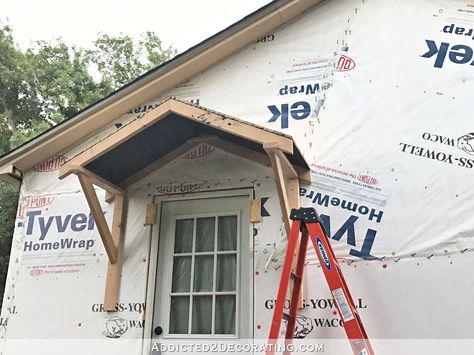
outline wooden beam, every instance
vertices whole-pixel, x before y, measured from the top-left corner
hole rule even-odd
[[[203,123],[214,128],[233,135],[239,136],[245,139],[261,144],[273,142],[277,142],[280,149],[289,154],[293,154],[293,142],[292,137],[270,131],[258,126],[208,110],[201,108],[176,100],[170,100],[171,111],[175,113],[200,123]]]
[[[290,209],[295,208],[299,208],[300,206],[300,194],[299,196],[300,189],[299,180],[296,178],[292,179],[288,179],[287,181],[286,188],[287,188],[286,192],[288,197],[288,201]]]
[[[298,175],[295,170],[282,151],[278,148],[278,144],[274,143],[264,145],[264,148],[269,156],[272,163],[272,167],[274,172],[278,195],[279,195],[282,216],[288,238],[289,238],[291,225],[289,215],[292,208],[297,208],[300,206],[299,189],[299,184]],[[298,308],[303,308],[303,294],[304,280],[301,286],[301,291],[298,300]],[[292,270],[294,271],[296,266],[297,258],[293,257],[293,261]],[[299,245],[300,241],[298,240],[294,256],[297,254],[296,250],[299,250]],[[294,286],[293,282],[290,283],[290,294]]]
[[[82,166],[96,159],[119,145],[147,128],[167,115],[170,111],[170,103],[171,99],[162,103],[154,109],[148,112],[142,117],[131,122],[113,133],[106,138],[87,149],[70,160],[70,161],[63,165],[64,169],[60,169],[60,178],[67,172],[67,168],[64,166]]]
[[[300,208],[299,185],[299,174],[288,159],[284,153],[280,150],[277,142],[271,142],[263,145],[263,148],[267,153],[271,161],[279,196],[282,213],[287,231],[287,235],[289,235],[290,226],[289,215],[292,208]]]
[[[113,194],[108,191],[106,191],[105,201],[108,203],[112,203],[114,200],[116,195]]]
[[[287,157],[280,149],[276,149],[275,152],[278,156],[282,165],[282,168],[284,172],[285,177],[290,178],[298,178],[298,175],[295,169]]]
[[[117,248],[114,242],[103,212],[91,180],[88,176],[78,173],[77,175],[81,184],[82,188],[98,229],[100,235],[110,261],[114,265],[117,261]]]
[[[253,199],[250,201],[249,216],[249,221],[252,223],[257,223],[262,221],[261,210],[261,199]]]
[[[290,208],[299,208],[300,206],[299,183],[299,179],[297,178],[287,179],[287,194]],[[303,291],[305,288],[305,282],[306,281],[302,280],[301,287],[298,300],[298,308],[301,309],[303,308]],[[293,269],[296,269],[297,257],[294,257],[293,262]],[[298,240],[297,245],[295,249],[295,256],[296,254],[296,250],[299,250],[300,240]]]
[[[265,166],[272,166],[268,156],[259,152],[252,150],[240,145],[232,143],[233,142],[226,141],[215,136],[214,136],[205,142],[217,148],[230,153],[249,160],[254,161]]]
[[[280,157],[284,171],[286,177],[290,178],[294,178],[296,177],[302,182],[309,184],[311,183],[311,171],[302,167],[292,164],[288,159],[284,152],[281,151],[277,142],[270,142],[263,145],[264,149],[268,155],[268,151],[273,151]]]
[[[59,178],[62,179],[69,175],[69,174],[73,173],[79,176],[80,175],[86,176],[90,179],[91,183],[102,188],[111,194],[116,196],[125,194],[124,190],[92,172],[81,166],[67,164],[66,168],[60,172]],[[111,199],[111,196],[106,196],[106,201]]]
[[[282,217],[287,235],[289,238],[290,230],[290,218],[289,220],[290,208],[287,192],[286,179],[283,173],[282,165],[279,157],[274,150],[269,149],[267,152],[270,158],[275,178],[276,186],[279,199]]]
[[[311,178],[311,171],[298,166],[295,166],[295,170],[296,170],[298,174],[298,178],[300,181],[301,182],[308,185],[311,184],[312,179]]]
[[[157,205],[154,203],[148,203],[146,207],[145,219],[144,226],[153,225],[156,223],[157,211]]]
[[[105,288],[104,303],[105,310],[109,312],[115,311],[115,307],[118,299],[121,271],[122,267],[123,241],[124,235],[123,231],[124,211],[124,192],[120,189],[82,167],[73,167],[70,171],[78,176],[80,182],[90,208],[109,259],[107,270],[106,284]],[[104,215],[92,182],[97,182],[99,186],[108,189],[106,199],[108,201],[114,200],[114,208],[111,232]]]
[[[191,105],[191,104],[172,99],[168,99],[142,117],[133,121],[127,125],[116,131],[106,138],[77,155],[61,167],[59,175],[61,179],[83,166],[96,159],[157,122],[172,112],[178,115],[228,133],[260,144],[264,144],[270,142],[277,142],[279,148],[285,152],[291,154],[293,153],[293,142],[291,137],[272,132],[246,122]],[[137,181],[137,177],[130,177],[124,185],[129,185],[131,180]]]
[[[22,173],[11,164],[8,165],[0,166],[0,180],[4,181],[8,183],[17,187],[20,187],[22,179]]]
[[[108,266],[104,299],[104,307],[107,312],[111,312],[115,311],[115,307],[118,302],[123,258],[124,228],[125,213],[126,209],[124,205],[124,195],[115,196],[113,219],[111,232],[113,241],[117,248],[117,259],[115,263],[113,263],[109,260]]]

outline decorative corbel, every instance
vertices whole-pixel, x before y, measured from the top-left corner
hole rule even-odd
[[[283,221],[284,223],[287,236],[289,236],[291,223],[289,217],[291,209],[300,207],[299,190],[299,183],[298,174],[283,152],[278,147],[278,143],[265,143],[263,147],[270,159],[271,165],[274,173],[277,190],[279,198]]]
[[[104,301],[104,307],[106,311],[113,312],[118,301],[122,263],[122,251],[123,247],[125,206],[124,205],[125,191],[93,173],[81,166],[69,166],[65,165],[60,171],[60,180],[72,173],[77,175],[88,204],[94,219],[109,260],[107,271]],[[106,219],[95,190],[94,184],[106,190],[107,194],[105,199],[109,203],[114,202],[114,209],[113,214],[112,227],[109,229]]]

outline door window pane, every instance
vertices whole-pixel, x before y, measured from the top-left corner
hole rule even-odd
[[[215,315],[215,334],[235,334],[235,324],[236,304],[234,295],[225,295],[223,296],[216,296]]]
[[[195,256],[194,275],[194,288],[193,286],[195,292],[206,292],[204,291],[213,292],[213,282],[214,260],[214,255],[205,256]]]
[[[217,255],[217,265],[216,282],[217,286],[216,291],[220,292],[225,291],[236,291],[236,254],[231,254],[229,255]]]
[[[222,216],[218,218],[218,251],[231,251],[237,249],[237,216]]]
[[[171,286],[171,292],[168,297],[171,302],[169,317],[169,334],[208,334],[212,335],[225,334],[236,334],[236,306],[238,298],[237,289],[238,231],[238,215],[216,216],[209,216],[184,218],[176,220],[175,231],[174,252],[172,257],[173,267]]]
[[[183,219],[179,220],[176,220],[175,243],[174,249],[174,253],[188,253],[192,251],[193,227],[194,223],[194,219]]]
[[[212,296],[194,296],[193,299],[192,330],[192,334],[212,334]]]
[[[210,217],[206,218],[198,218],[196,228],[196,252],[209,252],[214,251],[215,229],[215,217]]]
[[[173,296],[171,298],[170,321],[170,334],[188,334],[189,309],[189,296]]]
[[[190,288],[191,272],[191,259],[190,255],[185,257],[174,257],[173,271],[172,280],[172,293],[179,292],[189,292]]]

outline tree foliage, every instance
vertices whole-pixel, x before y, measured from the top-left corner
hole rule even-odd
[[[38,93],[36,89],[36,82],[33,69],[26,57],[15,45],[13,40],[12,31],[9,26],[0,27],[0,153],[6,152],[11,148],[9,140],[12,134],[19,128],[29,129],[34,123],[34,118],[41,114],[41,110],[38,104]]]
[[[3,299],[4,287],[6,280],[13,233],[15,220],[16,211],[18,200],[18,194],[15,188],[5,183],[0,181],[0,260],[0,306]]]
[[[0,156],[65,119],[73,116],[78,112],[154,67],[176,55],[176,50],[171,47],[163,48],[160,38],[153,32],[146,32],[137,41],[127,35],[113,36],[100,33],[91,50],[67,45],[60,39],[51,42],[39,41],[29,49],[23,51],[16,45],[11,27],[0,22]],[[17,190],[0,181],[0,297],[3,297],[3,291],[7,270],[18,198]]]
[[[138,41],[126,35],[114,37],[101,33],[98,39],[94,42],[95,48],[86,52],[92,62],[97,66],[99,71],[102,76],[102,83],[111,87],[119,87],[124,85],[138,77],[145,72],[159,65],[167,60],[177,52],[172,48],[162,49],[162,43],[158,36],[152,32],[145,32]]]

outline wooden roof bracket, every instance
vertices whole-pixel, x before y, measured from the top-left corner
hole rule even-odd
[[[21,184],[23,176],[22,172],[13,165],[9,164],[0,168],[0,181],[4,181],[14,186],[19,188]]]
[[[114,312],[118,300],[120,280],[122,265],[122,254],[124,234],[125,204],[125,191],[93,173],[81,166],[69,165],[67,163],[60,168],[60,179],[64,178],[72,173],[78,176],[83,191],[94,219],[109,260],[108,264],[106,282],[104,301],[104,309],[109,312]],[[109,203],[114,202],[112,226],[110,229],[107,223],[94,187],[94,184],[106,190],[107,193],[105,201]]]
[[[271,142],[273,143],[264,143],[263,147],[270,159],[271,165],[274,173],[277,190],[279,198],[282,216],[287,236],[290,234],[290,226],[291,226],[289,217],[291,209],[300,207],[299,188],[299,175],[293,166],[280,148],[277,143]]]
[[[292,208],[300,208],[299,185],[299,180],[306,181],[311,178],[307,172],[298,174],[298,173],[281,149],[279,149],[278,144],[273,142],[271,143],[264,143],[263,147],[270,159],[275,178],[276,185],[281,209],[282,217],[288,239],[290,235],[291,224],[289,216]],[[304,282],[303,280],[298,300],[298,307],[299,309],[303,308],[303,292]],[[292,266],[292,271],[295,270],[297,258],[294,258],[294,262]],[[290,295],[293,287],[293,282],[290,283]],[[299,240],[297,246],[294,250],[299,250]]]

